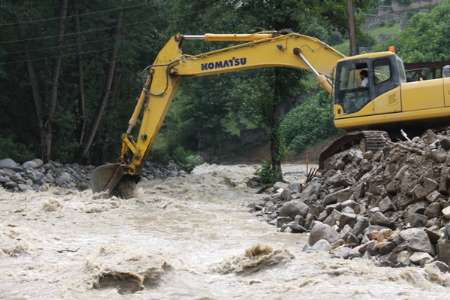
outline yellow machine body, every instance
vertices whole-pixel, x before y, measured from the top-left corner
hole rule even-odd
[[[410,122],[448,118],[450,114],[450,78],[406,83],[402,60],[392,52],[369,53],[350,57],[346,57],[328,45],[315,38],[295,33],[282,34],[274,32],[250,34],[227,34],[179,35],[172,37],[160,51],[153,64],[148,69],[148,77],[138,99],[126,133],[123,134],[120,161],[115,168],[120,168],[123,174],[132,176],[138,174],[158,134],[180,81],[184,77],[213,75],[260,68],[271,68],[278,67],[304,69],[313,72],[320,85],[333,96],[335,127],[349,130],[381,127],[387,124],[400,124]],[[187,40],[199,40],[209,42],[234,42],[234,45],[213,51],[196,55],[187,55],[182,52],[181,43]],[[116,174],[113,179],[97,180],[95,191],[105,189],[112,190],[119,178],[112,166],[110,170],[98,172],[104,174]],[[361,87],[363,80],[361,76],[365,72],[369,78],[367,87]],[[132,135],[133,129],[140,119],[140,127],[137,136]]]

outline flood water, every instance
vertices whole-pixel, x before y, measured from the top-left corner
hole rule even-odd
[[[246,187],[245,182],[256,167],[243,165],[223,166],[208,165],[197,168],[193,174],[181,177],[141,182],[135,198],[127,200],[114,198],[104,199],[93,196],[89,191],[81,192],[52,189],[46,192],[13,194],[0,190],[0,299],[230,299],[449,299],[450,289],[435,281],[420,268],[407,268],[397,269],[377,267],[367,259],[345,260],[330,258],[329,253],[308,253],[301,251],[307,240],[307,234],[279,233],[276,228],[261,221],[248,211],[247,204],[261,196]],[[221,272],[221,268],[244,256],[246,250],[257,244],[290,253],[294,257],[249,273]],[[147,282],[136,291],[120,290],[129,282],[121,277],[127,274],[145,274]],[[291,164],[285,168],[291,178],[302,174],[304,166]]]

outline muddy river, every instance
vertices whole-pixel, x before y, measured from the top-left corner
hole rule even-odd
[[[254,167],[243,165],[224,166],[206,165],[197,168],[190,176],[141,182],[135,198],[127,200],[114,198],[104,199],[87,191],[78,192],[53,188],[45,192],[14,194],[0,190],[0,299],[257,299],[449,299],[450,289],[437,282],[420,268],[407,268],[397,269],[377,267],[366,259],[346,260],[330,258],[328,253],[308,253],[301,251],[307,240],[307,234],[279,233],[276,228],[261,221],[248,211],[247,204],[261,196],[246,187],[245,181],[254,171]],[[284,167],[290,179],[301,176],[305,166],[288,165]],[[262,259],[252,256],[256,248],[263,252]]]

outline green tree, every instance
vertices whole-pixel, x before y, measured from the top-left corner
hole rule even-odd
[[[438,61],[446,60],[450,59],[450,54],[448,50],[450,46],[450,38],[448,35],[450,28],[450,23],[448,19],[450,15],[450,1],[445,0],[439,5],[435,7],[428,13],[420,13],[411,18],[408,25],[402,33],[400,37],[398,45],[399,51],[399,55],[407,62],[415,62]]]

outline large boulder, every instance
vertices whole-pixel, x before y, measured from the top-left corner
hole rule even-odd
[[[26,169],[32,169],[41,167],[43,165],[43,161],[40,159],[32,159],[34,160],[27,161],[22,164],[22,167]]]
[[[409,249],[420,252],[425,252],[433,255],[434,251],[431,243],[429,239],[428,235],[423,228],[410,228],[405,230],[400,231],[399,235],[405,242]]]
[[[307,214],[309,210],[309,207],[304,202],[292,200],[293,201],[286,202],[281,208],[278,214],[282,217],[289,217],[293,219],[294,219],[296,215],[300,215],[304,217],[306,217]]]
[[[308,241],[309,245],[313,245],[318,241],[322,239],[323,239],[329,242],[329,243],[333,243],[337,241],[339,237],[338,234],[335,229],[328,225],[318,221],[315,221],[312,226]]]
[[[20,165],[13,160],[9,158],[7,158],[5,159],[0,160],[0,168],[14,169],[18,167]]]
[[[72,176],[68,173],[64,171],[57,177],[55,181],[58,186],[63,186],[68,184],[72,182],[73,180]]]

